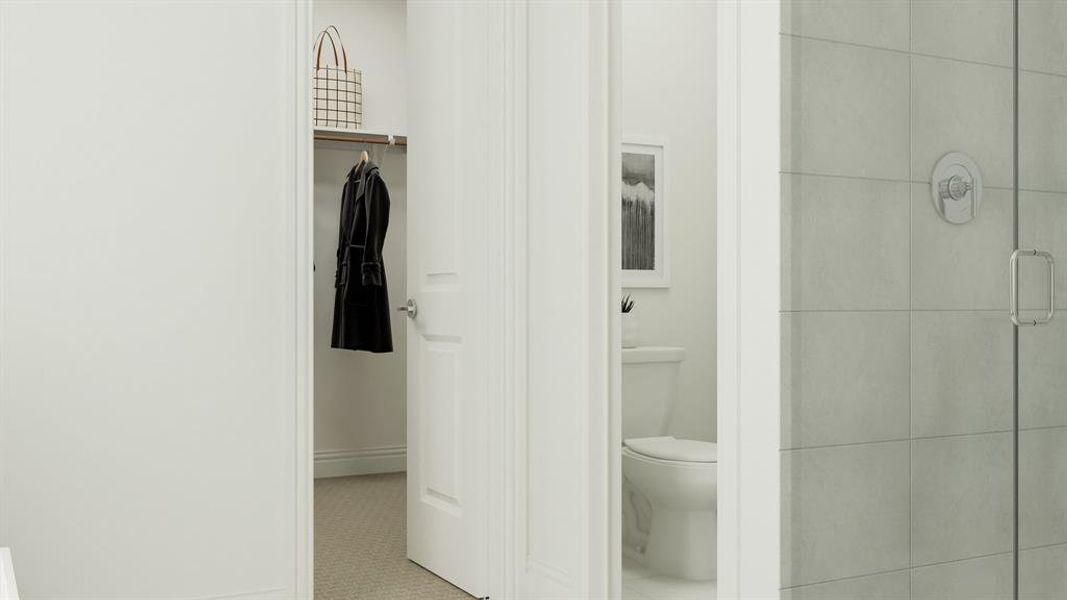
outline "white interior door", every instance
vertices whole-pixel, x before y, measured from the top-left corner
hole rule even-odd
[[[487,2],[461,0],[408,3],[409,76],[408,289],[418,308],[414,318],[401,319],[396,326],[408,328],[408,557],[476,597],[487,596],[487,350],[487,223],[488,179],[480,170],[488,163]]]
[[[299,184],[299,88],[307,89],[296,60],[307,52],[297,0],[202,2],[0,2],[0,547],[10,546],[23,598],[72,599],[292,598],[306,595],[296,563],[302,518],[296,460],[298,404],[295,221],[308,200]]]

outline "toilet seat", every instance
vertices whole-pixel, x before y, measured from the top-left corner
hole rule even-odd
[[[658,437],[632,438],[624,441],[624,446],[639,455],[660,460],[696,463],[717,463],[717,443],[694,440],[678,439],[671,436],[660,436]]]

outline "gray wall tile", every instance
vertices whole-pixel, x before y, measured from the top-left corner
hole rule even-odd
[[[1019,247],[1044,250],[1052,253],[1060,270],[1056,283],[1056,298],[1057,308],[1067,308],[1067,277],[1062,276],[1062,267],[1067,264],[1067,193],[1019,191]],[[1020,261],[1019,289],[1020,293],[1020,305],[1024,308],[1039,310],[1042,315],[1048,306],[1048,272],[1044,260],[1034,257],[1022,257]]]
[[[1020,516],[1019,533],[1020,547],[1025,548],[1067,543],[1067,427],[1021,431],[1019,437],[1019,496]]]
[[[780,600],[909,600],[910,576],[907,570],[894,572],[786,589],[781,592]]]
[[[908,177],[908,56],[901,53],[784,36],[782,40],[782,163],[784,171],[904,180]]]
[[[933,58],[912,56],[911,177],[914,181],[930,181],[932,171],[937,161],[948,152],[956,151],[968,153],[976,160],[982,172],[985,185],[1009,188],[1013,185],[1012,69]]]
[[[1012,437],[1010,432],[912,441],[912,564],[916,566],[1011,551],[1013,538],[1012,497]]]
[[[1002,312],[938,312],[914,312],[911,316],[911,434],[917,437],[1010,430],[1013,422],[1013,348],[1012,325]]]
[[[1019,175],[1021,189],[1061,192],[1067,192],[1067,146],[1064,142],[1067,136],[1067,78],[1026,72],[1021,72],[1019,83]]]
[[[1067,399],[1064,394],[1067,389],[1067,320],[1057,317],[1048,325],[1037,327],[1024,327],[1019,329],[1019,411],[1020,427],[1024,429],[1067,425]]]
[[[799,311],[782,316],[782,447],[854,444],[783,452],[783,586],[783,598],[794,600],[845,598],[909,598],[935,598],[1010,597],[1011,554],[979,557],[1011,550],[1011,434],[997,433],[896,442],[865,443],[908,436],[950,436],[1007,429],[1011,424],[1011,327],[1006,323],[1008,258],[1012,244],[1012,181],[1012,0],[913,0],[907,8],[902,1],[809,0],[783,3],[782,165],[785,172],[846,177],[782,176],[783,310]],[[1067,79],[1023,72],[1020,93],[1021,186],[1064,194],[1021,193],[1020,245],[1047,248],[1067,265],[1067,248],[1057,245],[1067,220]],[[1067,540],[1067,474],[1052,457],[1067,455],[1067,430],[1026,431],[1020,441],[1024,545]],[[1067,318],[1048,327],[1020,332],[1020,426],[1067,425]],[[978,220],[964,227],[945,224],[932,210],[928,185],[909,185],[908,215],[896,203],[902,183],[847,178],[928,181],[935,161],[951,150],[974,155],[985,174],[986,195]],[[1020,1],[1022,68],[1067,74],[1067,2]],[[1067,545],[1022,552],[1022,598],[1067,598]],[[1046,296],[1037,261],[1022,266],[1022,305],[1040,309]],[[1060,308],[1067,310],[1067,277],[1061,277],[1057,291]],[[967,35],[951,35],[955,24],[965,24]],[[900,233],[900,219],[908,218],[907,232]]]
[[[1020,600],[1047,600],[1067,598],[1067,546],[1062,545],[1028,550],[1021,550],[1019,558],[1019,596]]]
[[[782,585],[788,587],[905,568],[908,564],[908,442],[885,443],[786,451],[782,452],[782,558],[783,562]]]
[[[1019,61],[1021,69],[1041,71],[1052,73],[1067,74],[1067,35],[1063,35],[1067,28],[1067,2],[1060,0],[1024,0],[1019,3],[1019,30],[1021,34],[1019,40]]]
[[[1012,250],[1013,227],[1012,196],[1008,190],[986,189],[980,211],[976,219],[965,225],[954,225],[943,220],[935,211],[930,196],[929,185],[917,184],[912,187],[911,293],[913,309],[982,310],[1007,309],[1008,258]]]
[[[799,175],[782,175],[782,305],[784,310],[851,309],[855,310],[906,309],[909,304],[909,235],[910,191],[907,183]]]
[[[1012,554],[1008,553],[993,556],[916,568],[911,571],[911,600],[1011,600],[1013,596],[1013,572],[1014,568]]]
[[[781,31],[785,33],[898,50],[907,50],[909,41],[909,0],[867,0],[861,3],[854,0],[805,0],[781,2]]]
[[[782,448],[788,448],[899,439],[907,439],[909,432],[908,350],[909,326],[907,312],[869,313],[839,312],[786,313],[782,318]]]
[[[912,35],[912,51],[924,54],[1009,66],[1013,65],[1013,0],[913,0],[912,5],[911,27]],[[958,35],[959,30],[967,30],[967,35]]]

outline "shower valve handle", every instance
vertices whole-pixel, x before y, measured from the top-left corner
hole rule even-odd
[[[939,193],[942,200],[950,200],[958,201],[964,198],[968,192],[974,189],[973,182],[964,180],[960,175],[955,175],[939,182]]]

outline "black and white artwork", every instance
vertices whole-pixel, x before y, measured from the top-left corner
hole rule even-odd
[[[622,255],[623,285],[627,287],[667,287],[667,264],[665,231],[666,213],[665,208],[664,149],[662,144],[638,143],[624,143],[621,162],[622,190]]]

